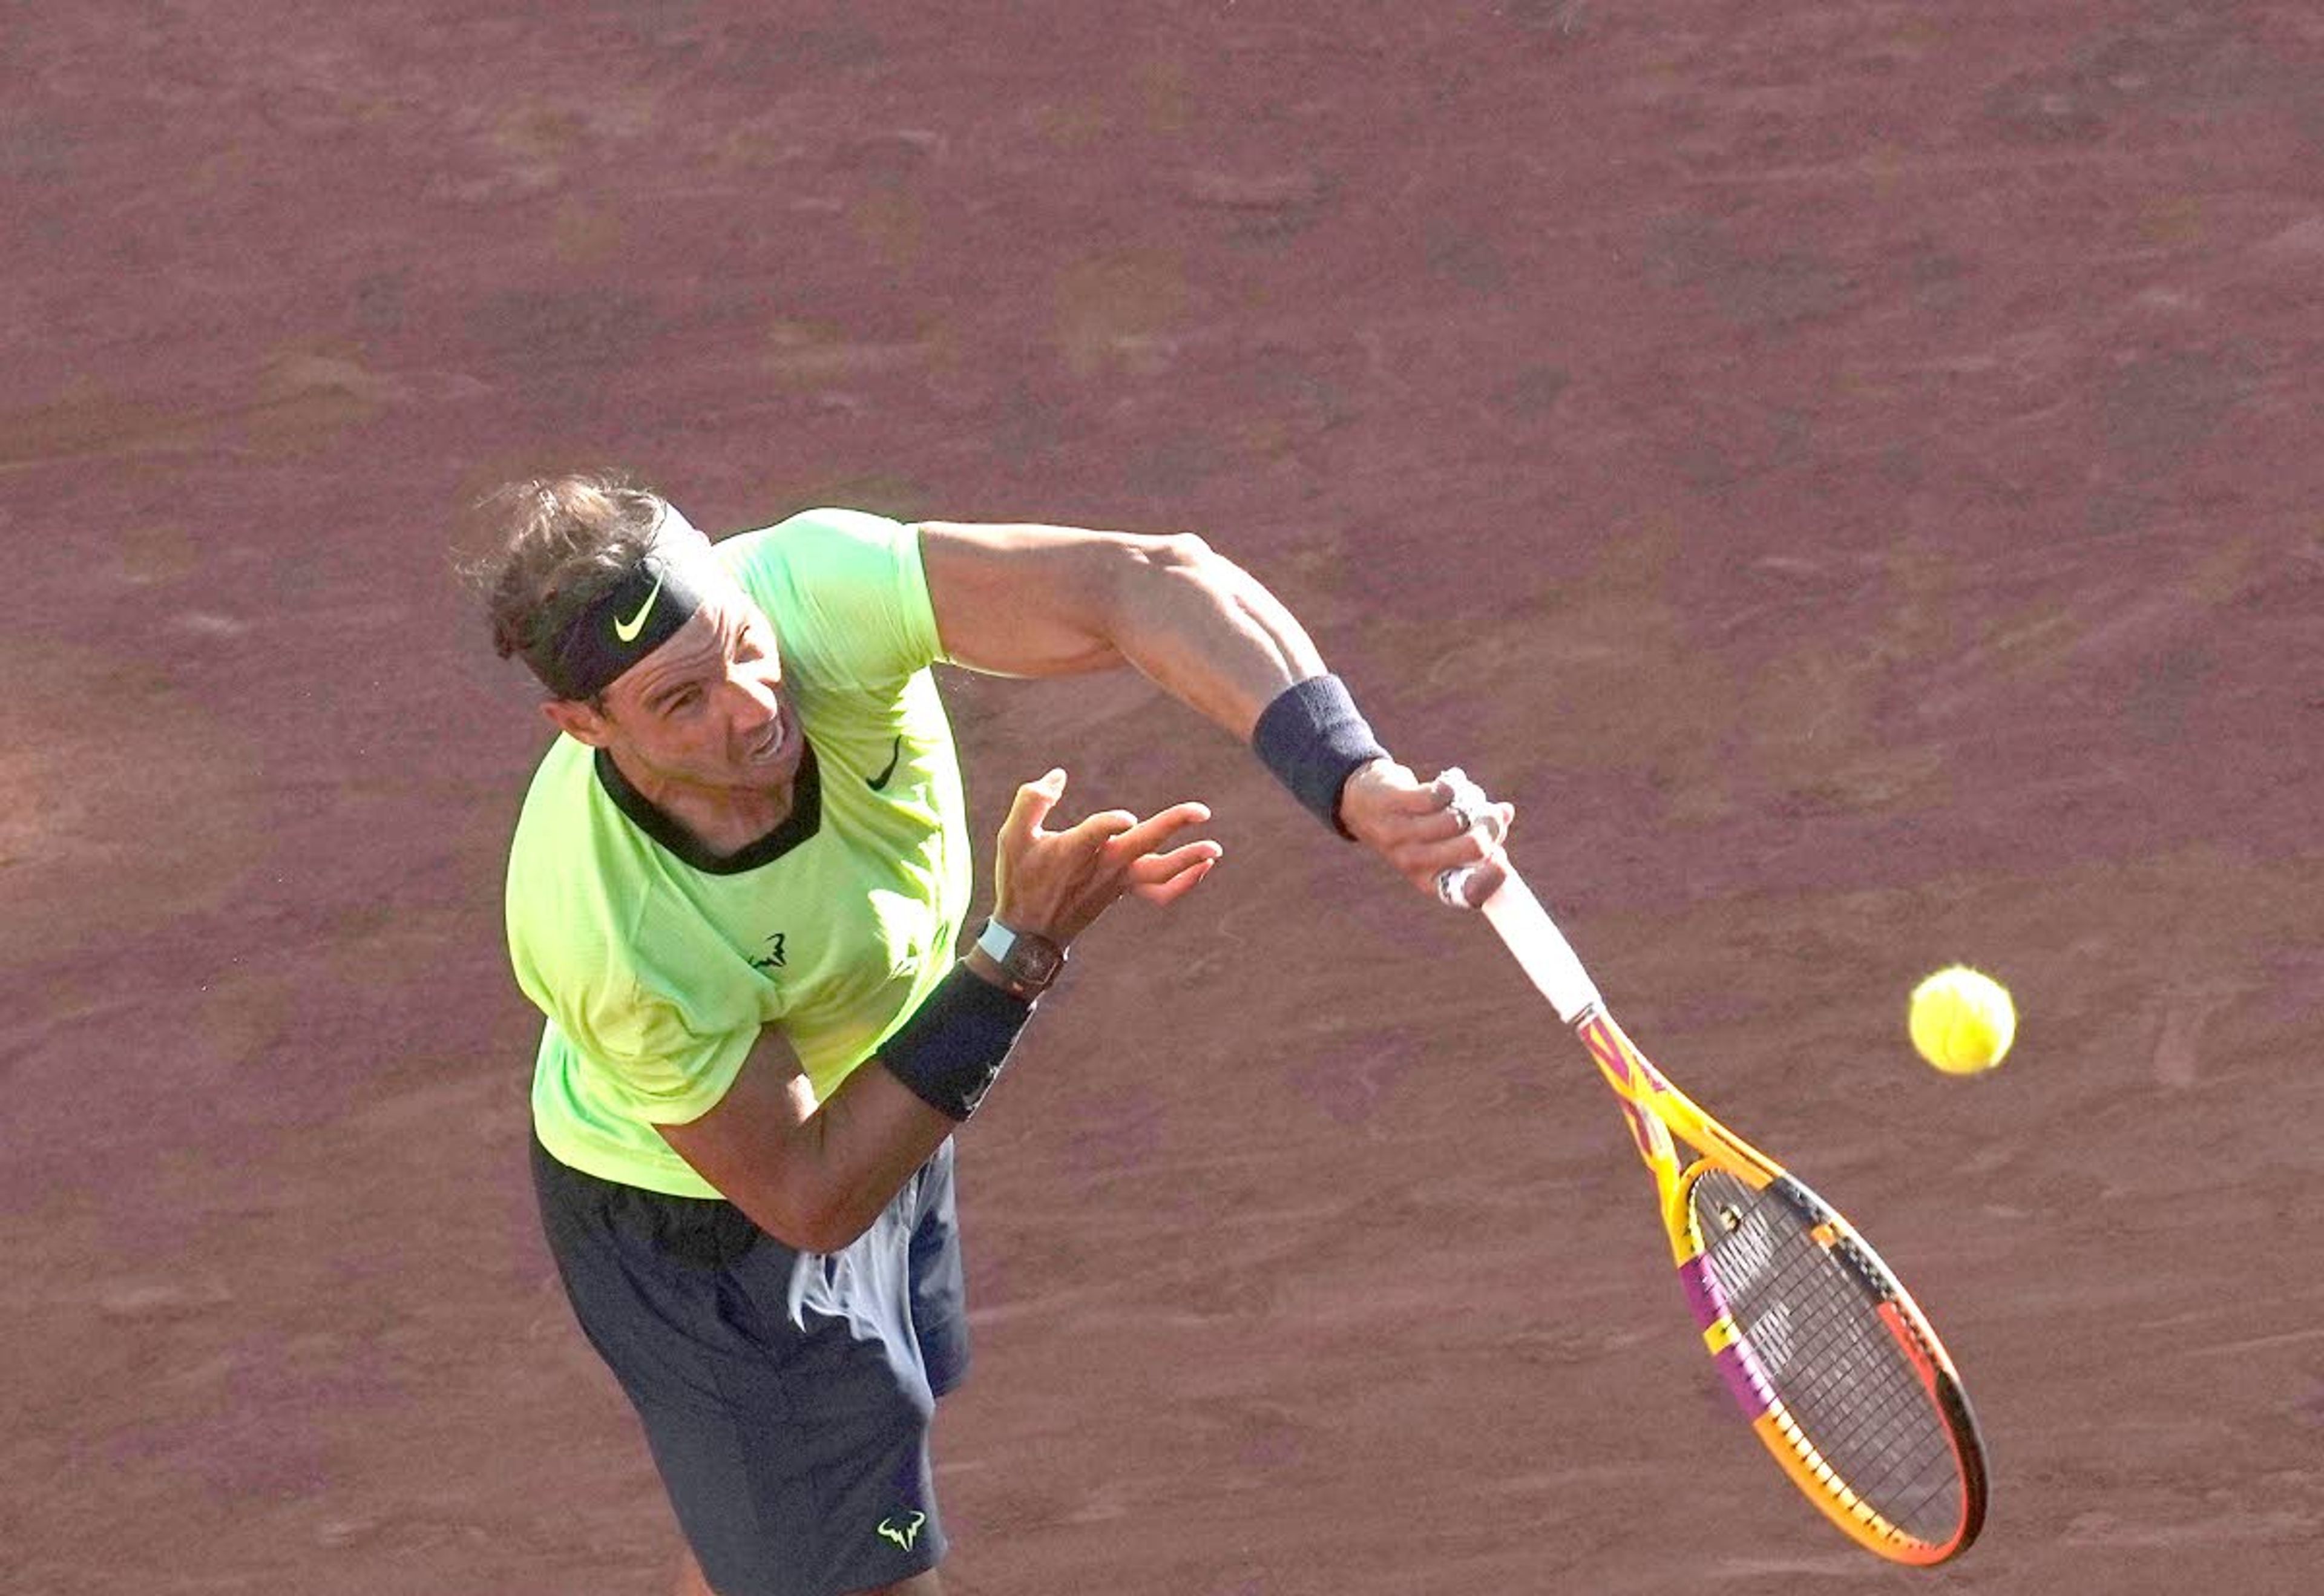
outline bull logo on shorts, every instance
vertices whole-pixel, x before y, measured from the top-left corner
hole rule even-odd
[[[926,1513],[912,1510],[883,1519],[878,1527],[877,1533],[908,1553],[914,1548],[918,1532],[926,1521]]]

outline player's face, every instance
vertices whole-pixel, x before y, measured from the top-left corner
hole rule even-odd
[[[606,688],[604,721],[613,733],[609,745],[654,777],[703,788],[765,790],[787,789],[798,766],[805,744],[797,715],[785,695],[776,638],[761,610],[739,593],[715,593],[685,625]]]

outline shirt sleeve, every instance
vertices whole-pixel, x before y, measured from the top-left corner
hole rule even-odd
[[[806,511],[772,527],[731,538],[717,547],[745,589],[765,610],[776,629],[779,649],[832,683],[874,690],[892,687],[944,657],[916,529],[865,512],[829,508]]]
[[[692,1012],[679,999],[650,990],[632,979],[591,985],[558,1005],[555,1019],[574,1047],[627,1099],[640,1119],[657,1125],[691,1122],[715,1106],[730,1089],[758,1038],[758,1026],[721,1024]]]

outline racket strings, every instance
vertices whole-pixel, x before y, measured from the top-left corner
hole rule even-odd
[[[1877,1265],[1847,1243],[1828,1249],[1809,1233],[1817,1222],[1772,1190],[1760,1192],[1723,1171],[1710,1170],[1694,1182],[1689,1198],[1706,1250],[1706,1264],[1737,1329],[1801,1433],[1841,1484],[1899,1530],[1933,1545],[1949,1541],[1960,1527],[1960,1477],[1947,1424],[1922,1383],[1912,1357],[1878,1313]]]

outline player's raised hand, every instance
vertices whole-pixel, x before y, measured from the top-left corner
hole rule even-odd
[[[1392,760],[1379,758],[1354,771],[1342,789],[1339,815],[1346,829],[1428,895],[1472,909],[1492,894],[1506,872],[1500,854],[1514,821],[1514,806],[1491,800],[1457,768],[1448,768],[1432,780],[1421,781],[1410,769]]]
[[[1173,901],[1197,884],[1221,857],[1220,844],[1207,839],[1172,844],[1185,829],[1208,821],[1211,812],[1203,803],[1181,802],[1144,818],[1124,809],[1101,810],[1060,831],[1046,826],[1067,783],[1065,771],[1055,769],[1039,780],[1020,786],[998,837],[995,916],[1012,930],[1044,936],[1063,947],[1128,891],[1160,904]]]

